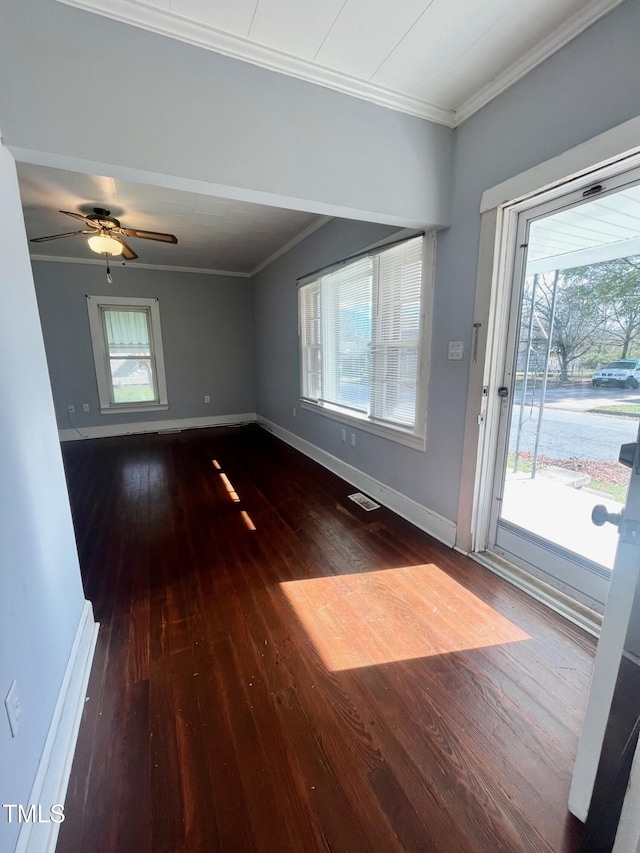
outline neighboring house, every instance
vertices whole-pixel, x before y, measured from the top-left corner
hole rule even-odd
[[[306,420],[291,413],[298,399],[296,314],[289,290],[296,278],[404,228],[444,229],[438,236],[425,451],[368,435],[345,461],[421,506],[435,534],[452,545],[466,523],[461,509],[470,486],[461,476],[480,233],[480,202],[483,191],[640,116],[640,3],[624,2],[456,128],[451,129],[46,0],[2,1],[0,44],[0,248],[0,699],[17,678],[23,707],[21,738],[12,740],[7,725],[0,725],[0,802],[28,802],[61,688],[77,691],[94,641],[90,608],[84,600],[58,443],[67,401],[82,399],[79,389],[92,366],[88,328],[69,309],[71,294],[101,292],[105,272],[97,266],[37,262],[31,271],[14,168],[14,160],[202,191],[215,187],[247,200],[297,207],[337,217],[248,281],[203,275],[128,269],[127,295],[144,295],[150,284],[164,294],[163,333],[172,418],[202,418],[186,376],[191,368],[198,401],[208,363],[216,390],[216,417],[257,414],[306,442],[314,435],[321,452],[341,453],[331,419],[311,431]],[[0,821],[0,848],[13,850],[18,828]],[[447,361],[447,341],[465,341],[464,360]],[[192,325],[198,332],[191,366],[188,347],[178,343]],[[70,686],[62,682],[71,653],[76,663]],[[205,342],[204,317],[215,331]],[[180,388],[171,399],[171,383],[181,376]],[[62,715],[68,738],[74,722]]]

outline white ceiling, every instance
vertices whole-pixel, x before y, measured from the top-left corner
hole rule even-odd
[[[218,271],[244,275],[251,274],[328,220],[315,214],[185,192],[28,164],[19,163],[18,175],[28,239],[75,231],[84,226],[58,211],[90,213],[94,206],[108,208],[124,227],[172,233],[179,239],[177,245],[132,238],[125,238],[140,258],[131,262],[135,266],[151,265],[191,270]],[[90,260],[99,258],[88,247],[86,236],[76,236],[30,245],[32,257]]]
[[[454,127],[615,6],[622,0],[427,0],[209,0],[108,0],[59,0],[67,3],[378,103]],[[129,242],[139,256],[132,264],[250,275],[327,221],[317,215],[21,163],[18,170],[28,237],[40,237],[76,230],[76,223],[58,210],[91,213],[93,206],[107,208],[126,227],[175,233],[177,246],[133,238]],[[96,260],[83,235],[30,245],[33,258]]]
[[[397,109],[455,127],[623,0],[461,0],[108,0],[59,0],[81,8]]]
[[[604,261],[640,255],[640,185],[636,185],[612,194],[594,198],[579,205],[533,222],[529,232],[527,258],[527,275],[584,266]]]

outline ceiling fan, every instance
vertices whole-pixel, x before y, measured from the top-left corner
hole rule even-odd
[[[177,238],[172,234],[128,228],[124,228],[116,218],[112,217],[109,210],[101,208],[93,208],[93,213],[87,215],[66,211],[58,211],[77,220],[89,227],[87,229],[31,239],[35,243],[79,235],[91,235],[88,242],[91,249],[96,253],[114,256],[119,255],[128,260],[132,260],[139,257],[125,241],[122,236],[145,239],[169,243],[177,244]]]

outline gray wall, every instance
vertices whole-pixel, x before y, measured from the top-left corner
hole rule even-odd
[[[394,233],[396,229],[386,226],[343,220],[333,220],[254,277],[256,331],[256,351],[258,370],[258,413],[270,420],[423,504],[427,504],[427,480],[425,474],[430,463],[423,452],[384,439],[350,426],[349,431],[357,434],[355,448],[341,440],[341,423],[317,413],[302,409],[299,404],[299,370],[296,279],[306,274],[356,252]],[[294,406],[298,412],[293,416]]]
[[[0,254],[3,262],[0,277],[0,703],[4,699],[14,678],[18,681],[23,713],[18,737],[12,739],[4,707],[0,707],[0,803],[27,803],[82,611],[84,599],[52,401],[13,160],[0,145]],[[19,825],[7,822],[5,808],[0,819],[0,851],[13,851]]]
[[[441,211],[450,135],[445,129],[178,43],[45,0],[17,4],[5,1],[9,38],[2,63],[11,85],[0,97],[0,117],[7,117],[5,136],[10,145],[67,156],[91,158],[139,169],[307,199],[310,210],[328,203],[377,211],[369,220],[397,224],[397,218],[435,220],[434,205]],[[427,452],[423,455],[370,436],[364,438],[350,461],[452,520],[457,511],[480,218],[478,211],[482,190],[640,113],[639,60],[636,35],[640,30],[640,4],[628,0],[455,130],[451,227],[438,238]],[[338,231],[323,229],[259,276],[255,282],[259,375],[258,411],[336,453],[331,426],[306,413],[291,424],[297,360],[291,300],[281,289],[293,277],[317,265],[313,258],[343,254],[349,239],[341,237],[321,251],[319,243]],[[137,79],[135,104],[123,103],[117,122],[96,115],[94,72],[105,44],[110,45],[110,61],[122,78]],[[466,360],[449,363],[445,344],[452,338],[466,341]],[[45,70],[55,66],[59,84],[52,97]],[[260,288],[276,294],[268,312]],[[345,130],[339,144],[330,129]],[[275,278],[285,266],[283,283]]]
[[[450,129],[270,71],[47,0],[0,0],[0,18],[7,37],[0,53],[0,78],[11,82],[0,96],[0,113],[7,146],[65,158],[97,161],[100,174],[127,177],[117,166],[172,178],[172,185],[189,189],[184,179],[225,187],[234,198],[263,193],[262,201],[326,213],[387,222],[396,217],[399,225],[446,224],[448,220],[451,140]],[[112,83],[118,106],[107,108],[98,93]],[[81,171],[77,163],[56,164]]]
[[[294,277],[341,256],[367,242],[363,226],[337,222],[322,229],[255,278],[259,372],[258,412],[390,485],[452,521],[457,515],[480,225],[479,203],[484,190],[612,127],[640,114],[640,87],[629,83],[640,79],[640,54],[636,46],[640,27],[640,3],[631,0],[608,15],[457,129],[454,139],[452,226],[438,234],[426,453],[414,451],[364,433],[355,449],[347,448],[339,441],[339,424],[305,411],[294,420],[291,415],[297,392],[297,365]],[[447,341],[464,340],[466,358],[461,362],[447,361]]]
[[[33,266],[39,307],[59,428],[72,428],[66,406],[74,403],[76,410],[73,420],[76,426],[112,426],[125,423],[248,413],[255,411],[255,364],[251,282],[246,278],[142,269],[112,265],[113,284],[107,285],[103,265],[47,262],[34,262]],[[159,412],[102,415],[99,411],[96,379],[85,298],[86,294],[158,298],[170,409]],[[91,406],[88,415],[82,412],[83,402]],[[204,402],[204,395],[212,397],[209,405]]]
[[[430,394],[431,412],[430,439],[434,466],[424,471],[430,482],[427,499],[430,507],[453,519],[457,510],[469,361],[480,228],[479,209],[482,191],[640,114],[640,54],[637,43],[640,32],[640,3],[633,0],[621,5],[455,130],[451,228],[438,235],[435,316]],[[446,359],[447,340],[465,340],[467,357],[459,369]]]

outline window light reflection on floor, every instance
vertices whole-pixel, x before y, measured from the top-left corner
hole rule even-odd
[[[217,471],[224,486],[229,496],[234,503],[240,503],[240,498],[233,486],[227,475],[222,471],[221,466],[216,459],[211,460],[213,466]],[[244,510],[241,509],[240,516],[246,527],[249,531],[256,531],[256,527],[248,513]]]
[[[427,657],[527,640],[530,636],[432,563],[377,571],[312,578],[280,583],[284,593],[328,669],[335,671]]]
[[[241,501],[238,495],[226,474],[220,472],[220,477],[231,499],[235,502]]]

